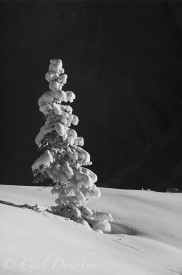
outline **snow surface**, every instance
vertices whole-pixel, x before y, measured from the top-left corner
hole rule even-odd
[[[26,204],[32,206],[38,203],[43,207],[49,207],[54,204],[55,196],[51,195],[49,187],[45,188],[29,186],[8,186],[2,185],[0,188],[0,211],[1,215],[0,224],[0,274],[4,275],[35,274],[35,275],[44,274],[59,275],[66,274],[83,275],[81,274],[116,275],[141,275],[146,274],[155,275],[182,274],[182,194],[166,193],[161,193],[150,191],[120,190],[105,188],[100,188],[102,195],[99,199],[95,199],[86,205],[96,209],[111,213],[114,219],[112,223],[112,232],[108,234],[100,234],[84,226],[69,220],[44,211],[37,212],[27,207],[19,207],[19,205]]]

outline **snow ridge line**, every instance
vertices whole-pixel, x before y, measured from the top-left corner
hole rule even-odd
[[[37,204],[33,205],[25,204],[16,204],[11,202],[0,200],[0,203],[3,204],[19,208],[24,208],[32,210],[39,212],[45,212],[45,211],[50,213],[52,212],[51,209],[47,208],[44,207],[44,206]]]

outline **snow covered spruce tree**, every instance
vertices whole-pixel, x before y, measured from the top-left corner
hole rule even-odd
[[[62,66],[62,62],[59,58],[50,60],[49,70],[46,74],[45,77],[49,84],[50,91],[45,92],[38,100],[39,109],[45,115],[45,125],[41,127],[40,131],[36,137],[35,142],[43,154],[33,163],[32,167],[35,183],[42,181],[46,178],[52,179],[54,187],[51,191],[53,194],[57,193],[56,206],[51,207],[52,212],[61,216],[69,218],[79,223],[89,226],[94,230],[100,232],[108,232],[111,230],[110,221],[112,221],[112,215],[92,209],[90,209],[84,204],[93,198],[99,198],[101,194],[99,189],[95,185],[97,178],[96,174],[83,166],[91,165],[90,156],[88,152],[80,147],[84,145],[84,141],[83,137],[78,137],[76,131],[70,127],[78,124],[78,117],[72,113],[72,107],[69,105],[62,104],[62,102],[73,102],[75,95],[72,91],[63,91],[62,88],[67,81],[67,77]]]

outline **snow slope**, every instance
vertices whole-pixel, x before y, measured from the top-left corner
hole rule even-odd
[[[101,188],[102,195],[100,199],[91,201],[88,205],[93,208],[105,211],[111,213],[114,219],[112,223],[112,232],[109,234],[100,234],[79,224],[64,218],[56,216],[44,211],[37,212],[27,207],[19,207],[18,205],[28,204],[33,206],[37,203],[45,207],[49,207],[54,204],[55,197],[50,193],[50,188],[35,187],[29,186],[8,186],[2,185],[0,188],[0,213],[1,217],[0,222],[0,274],[4,275],[29,274],[50,274],[54,275],[63,274],[69,274],[80,275],[85,274],[112,275],[141,275],[146,274],[155,275],[182,274],[182,194],[160,193],[149,191],[121,190]]]

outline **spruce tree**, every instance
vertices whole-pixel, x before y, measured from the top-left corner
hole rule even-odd
[[[89,153],[82,148],[84,141],[83,137],[78,137],[76,131],[70,127],[73,125],[77,125],[79,120],[77,116],[72,113],[72,107],[62,103],[73,102],[75,98],[75,94],[71,91],[63,91],[63,85],[67,82],[67,77],[62,66],[62,61],[59,59],[50,59],[49,71],[45,74],[45,78],[49,83],[49,91],[45,92],[38,100],[39,110],[45,115],[45,125],[42,126],[35,140],[35,142],[42,154],[34,163],[32,167],[35,183],[42,181],[46,178],[50,178],[53,183],[52,194],[57,194],[56,205],[51,207],[53,213],[70,219],[90,227],[99,232],[108,232],[111,230],[110,221],[112,221],[112,215],[92,209],[90,209],[84,205],[92,198],[99,198],[101,194],[100,191],[95,184],[97,181],[97,175],[84,166],[92,165]]]

